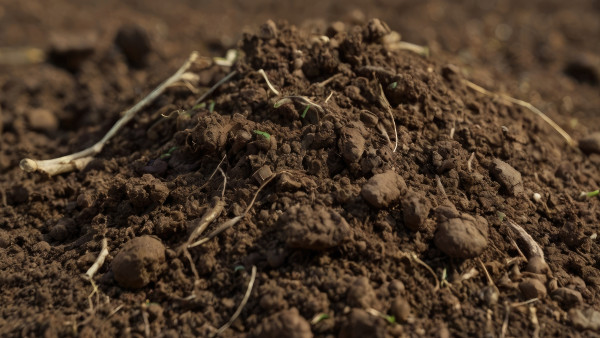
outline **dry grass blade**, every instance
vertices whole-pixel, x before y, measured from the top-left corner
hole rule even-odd
[[[393,151],[395,153],[398,147],[398,135],[394,117],[392,112],[392,108],[389,102],[386,97],[382,87],[380,83],[379,85],[380,91],[380,104],[384,107],[382,108],[386,109],[389,115],[393,125],[395,136],[395,145]]]
[[[221,334],[232,325],[234,321],[238,318],[242,311],[244,307],[247,303],[252,291],[255,282],[257,270],[256,266],[252,266],[251,277],[245,294],[240,304],[228,322],[218,329],[215,333],[211,335],[213,337]]]
[[[425,57],[429,57],[430,53],[429,48],[424,46],[419,45],[403,41],[397,41],[399,42],[395,42],[388,45],[388,49],[393,50],[405,50],[410,51]]]
[[[434,293],[440,289],[440,283],[438,278],[434,270],[427,264],[418,257],[414,252],[409,252],[409,257],[411,260],[416,262],[430,272],[430,274],[434,277],[435,283]]]
[[[147,96],[125,112],[123,116],[119,119],[100,141],[85,150],[65,156],[48,160],[37,160],[26,158],[21,160],[20,164],[21,169],[27,172],[32,172],[39,170],[44,172],[51,176],[72,171],[76,169],[81,169],[91,161],[96,154],[100,153],[107,142],[145,106],[153,101],[165,91],[172,84],[180,80],[183,75],[198,58],[198,52],[193,52],[189,58],[179,70],[156,88]]]
[[[285,103],[289,102],[290,100],[294,100],[299,102],[302,104],[314,107],[320,112],[324,112],[324,109],[318,104],[314,102],[307,97],[305,96],[300,96],[294,95],[292,96],[287,96],[278,101],[275,105],[275,107],[278,107]]]
[[[194,102],[194,106],[199,104],[200,103],[210,95],[217,89],[222,85],[228,81],[234,76],[237,74],[237,71],[233,71],[220,80],[207,91],[199,98]]]
[[[520,100],[514,98],[504,94],[496,94],[485,89],[467,80],[463,79],[462,81],[470,88],[482,94],[493,97],[497,96],[507,101],[518,105],[529,110],[540,117],[560,134],[566,141],[570,146],[575,146],[576,143],[567,132],[563,129],[545,114],[530,103]]]
[[[269,80],[267,76],[267,75],[263,69],[259,69],[259,71],[258,71],[263,77],[268,86],[269,89],[277,96],[281,95],[280,94],[278,90],[276,90]]]

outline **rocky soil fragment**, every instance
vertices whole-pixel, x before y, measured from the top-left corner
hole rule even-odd
[[[359,161],[364,151],[365,147],[365,139],[361,134],[359,129],[355,128],[344,128],[339,142],[339,146],[343,157],[348,164],[355,163]]]
[[[339,245],[345,241],[351,238],[351,230],[345,219],[335,211],[319,205],[312,207],[308,205],[296,205],[286,212],[281,219],[286,240],[288,246],[295,248],[315,250],[325,250]]]
[[[494,159],[492,163],[491,174],[503,187],[510,195],[515,196],[520,194],[524,192],[524,189],[522,181],[521,173],[519,172],[507,163],[503,161],[498,159]]]
[[[403,178],[392,170],[390,170],[383,173],[374,175],[362,186],[361,195],[370,205],[376,208],[384,208],[399,200],[400,196],[406,191],[406,185]]]
[[[165,248],[160,240],[150,236],[135,237],[127,243],[125,245],[112,262],[112,269],[115,279],[121,287],[137,289],[145,286],[152,281],[155,281],[162,272],[164,268],[165,258]]]
[[[443,205],[436,209],[438,225],[434,240],[437,247],[443,252],[449,256],[455,258],[471,258],[479,256],[487,246],[488,242],[488,224],[486,220],[480,216],[473,217],[467,214],[460,214],[453,206]]]
[[[345,322],[342,326],[338,338],[359,338],[366,337],[381,338],[385,337],[385,321],[381,318],[368,314],[365,310],[354,308],[350,313]]]
[[[525,299],[529,299],[536,298],[541,299],[545,297],[547,293],[546,288],[542,282],[537,279],[531,278],[526,278],[519,284],[519,288],[521,292]]]

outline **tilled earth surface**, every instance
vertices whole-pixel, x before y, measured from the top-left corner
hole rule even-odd
[[[7,67],[1,78],[0,237],[0,333],[4,336],[209,336],[230,319],[243,298],[255,268],[256,277],[246,305],[224,336],[291,337],[332,336],[348,337],[423,336],[594,336],[600,328],[600,267],[598,198],[579,195],[599,188],[600,140],[597,121],[599,77],[597,3],[580,2],[570,12],[550,2],[539,3],[553,19],[547,32],[526,31],[523,21],[542,28],[543,15],[527,16],[539,7],[521,7],[508,23],[501,20],[502,3],[476,22],[465,20],[467,33],[446,30],[464,19],[459,10],[433,2],[423,7],[405,7],[416,16],[389,25],[430,46],[431,58],[398,48],[397,37],[383,20],[365,19],[363,12],[346,10],[343,23],[314,20],[299,26],[269,21],[230,41],[193,32],[169,42],[151,21],[94,32],[62,32],[49,41],[47,63]],[[83,171],[54,176],[20,171],[18,164],[23,157],[47,159],[80,150],[98,141],[127,107],[135,103],[178,67],[192,37],[205,39],[198,46],[205,53],[236,47],[240,55],[232,66],[221,66],[203,58],[191,68],[196,77],[171,88],[130,122]],[[530,110],[469,88],[468,81],[533,102],[579,140],[579,146],[569,146],[559,134]],[[201,218],[220,210],[201,236],[206,236],[233,219],[239,221],[201,245],[189,249],[190,262],[182,249]],[[100,253],[102,240],[107,239],[109,255],[91,283],[82,276]],[[237,73],[200,104],[195,103],[199,96],[233,70]],[[40,9],[8,5],[2,10],[27,18]],[[419,15],[438,22],[419,35],[415,31]],[[2,35],[8,44],[16,44],[23,34],[7,28]],[[517,224],[542,248],[542,256],[512,224]],[[367,12],[391,19],[384,3]],[[182,34],[195,13],[192,9],[175,31]],[[492,10],[465,3],[465,14]],[[273,17],[291,15],[273,7]],[[483,39],[491,26],[495,38]],[[270,90],[261,69],[278,94]],[[326,18],[335,18],[331,5]],[[220,36],[239,36],[231,30]]]

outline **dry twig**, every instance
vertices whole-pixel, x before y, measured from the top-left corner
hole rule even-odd
[[[393,125],[395,136],[395,145],[392,152],[396,152],[396,151],[398,147],[398,135],[394,117],[392,112],[392,108],[389,102],[386,97],[382,87],[380,83],[379,85],[380,91],[380,103],[383,107],[389,114]]]
[[[269,89],[277,96],[281,95],[280,94],[278,90],[276,90],[269,80],[267,76],[267,75],[263,69],[259,69],[258,71],[263,77],[268,86]]]
[[[94,156],[101,152],[106,143],[145,106],[156,99],[159,96],[172,84],[180,80],[183,75],[198,58],[198,52],[193,52],[189,58],[178,71],[156,88],[147,96],[125,112],[124,114],[105,135],[102,139],[92,146],[82,151],[54,159],[46,160],[37,160],[26,158],[21,160],[20,164],[21,169],[27,172],[32,172],[39,170],[46,173],[51,176],[72,171],[76,169],[82,169],[92,160]]]

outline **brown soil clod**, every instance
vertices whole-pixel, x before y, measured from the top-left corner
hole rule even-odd
[[[165,249],[160,240],[150,236],[135,237],[127,243],[115,257],[112,263],[112,269],[115,279],[122,287],[136,289],[144,287],[150,282],[155,281],[165,268]]]
[[[438,225],[435,237],[435,244],[440,250],[449,256],[455,258],[471,258],[478,257],[488,245],[488,223],[483,217],[479,216],[472,217],[471,215],[458,213],[454,207],[444,205],[436,208],[436,213],[438,221]]]
[[[367,203],[376,208],[385,208],[400,199],[400,196],[406,192],[406,185],[403,178],[393,171],[390,170],[383,173],[374,175],[362,187],[361,194]]]
[[[332,210],[328,210],[321,206],[298,205],[291,208],[280,218],[283,226],[282,230],[288,245],[293,248],[309,249],[314,250],[323,250],[338,246],[351,238],[351,229],[345,219],[336,212]]]

